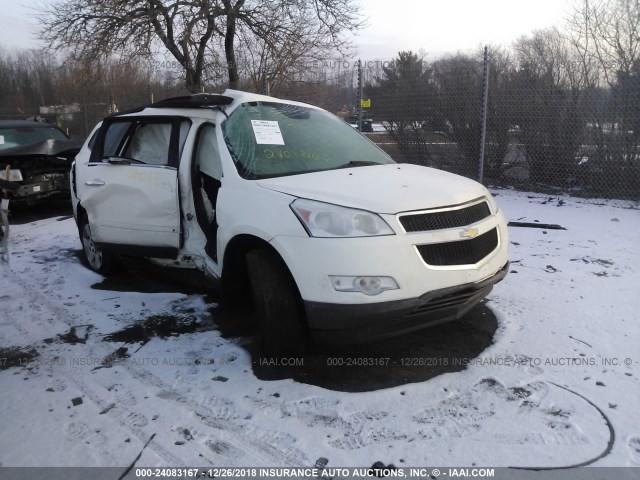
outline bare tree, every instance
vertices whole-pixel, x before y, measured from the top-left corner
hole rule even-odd
[[[274,53],[303,52],[311,50],[318,54],[335,49],[344,50],[351,45],[346,35],[356,31],[364,25],[359,16],[359,5],[353,0],[80,0],[61,0],[39,9],[42,36],[51,48],[71,51],[76,58],[96,58],[116,54],[128,58],[149,58],[162,51],[167,52],[175,59],[184,73],[186,87],[193,92],[201,90],[205,69],[215,67],[216,62],[208,62],[208,55],[214,47],[223,51],[230,88],[238,88],[240,78],[236,55],[236,42],[241,32],[267,47],[272,58]]]
[[[577,154],[581,144],[586,120],[584,113],[584,89],[586,85],[582,64],[570,41],[558,29],[538,30],[529,36],[520,38],[514,45],[517,67],[513,75],[514,96],[518,99],[518,109],[513,121],[518,127],[518,136],[525,148],[531,179],[535,181],[550,184],[561,182],[565,186],[575,179],[577,168]]]
[[[588,80],[583,67],[581,53],[564,33],[556,28],[537,30],[530,35],[519,38],[513,45],[519,69],[526,68],[531,74],[537,77],[546,77],[553,85],[574,90],[588,86]]]
[[[580,52],[585,68],[593,70],[595,61],[599,68],[599,72],[610,86],[616,82],[618,72],[629,74],[633,73],[634,66],[640,57],[640,0],[580,0],[568,22],[568,29],[574,43]]]
[[[640,184],[640,167],[639,156],[640,135],[637,109],[640,80],[640,0],[580,0],[568,22],[568,31],[575,48],[581,53],[585,69],[593,79],[588,112],[587,144],[591,146],[582,155],[585,167],[582,181],[598,193],[615,191],[624,192],[637,191]]]

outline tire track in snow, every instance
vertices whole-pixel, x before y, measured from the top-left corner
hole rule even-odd
[[[208,406],[195,402],[181,394],[171,386],[140,366],[134,368],[121,368],[129,377],[131,382],[138,381],[155,391],[151,394],[182,409],[187,416],[194,416],[203,424],[213,429],[209,434],[215,437],[202,444],[191,441],[187,444],[198,453],[200,458],[207,459],[212,453],[219,459],[230,462],[234,459],[226,457],[224,448],[214,449],[211,445],[230,445],[229,452],[241,452],[244,459],[253,457],[273,466],[290,466],[303,467],[311,464],[306,455],[291,444],[297,440],[290,437],[282,448],[273,443],[274,439],[287,439],[288,435],[281,432],[266,430],[238,421],[247,415],[234,408],[232,402],[224,406]],[[73,382],[78,388],[98,409],[129,432],[143,444],[147,442],[150,434],[144,428],[150,423],[148,418],[125,405],[135,399],[131,392],[121,391],[119,397],[123,404],[106,401],[93,385],[89,385],[82,377],[86,377],[86,373],[80,373],[75,369],[69,368],[65,372],[67,379]],[[13,282],[19,284],[31,304],[38,305],[41,313],[48,313],[50,318],[60,322],[70,328],[83,321],[55,303],[51,298],[44,295],[27,284],[16,271],[9,271]],[[163,445],[164,441],[158,434],[149,444],[147,448],[160,458],[164,465],[180,466],[185,462],[169,451],[171,446]],[[87,342],[90,352],[87,356],[92,358],[105,357],[113,352],[111,348],[96,342]],[[153,424],[163,426],[166,431],[172,431],[172,426],[161,421]],[[18,319],[12,317],[10,322],[20,328]],[[208,460],[210,464],[214,465],[214,461]],[[24,272],[30,274],[30,268]]]
[[[611,451],[615,442],[615,432],[612,423],[606,414],[594,403],[584,396],[565,386],[560,385],[553,382],[548,382],[557,387],[575,395],[585,401],[595,409],[602,417],[608,429],[609,437],[606,447],[600,454],[588,460],[567,466],[549,467],[508,467],[510,468],[520,470],[547,471],[550,470],[564,470],[588,466],[607,456]]]

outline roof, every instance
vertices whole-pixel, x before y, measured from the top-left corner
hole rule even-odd
[[[316,109],[320,110],[320,108],[308,103],[298,101],[282,99],[274,97],[253,93],[236,90],[228,89],[223,92],[223,95],[235,98],[234,104],[238,103],[255,102],[270,102],[285,103],[299,106],[307,108]]]
[[[163,115],[183,114],[185,110],[190,110],[189,115],[196,117],[214,118],[215,110],[221,109],[229,115],[239,104],[250,102],[270,102],[283,103],[300,106],[307,108],[318,109],[318,107],[305,103],[277,98],[253,93],[229,89],[227,89],[221,94],[195,94],[187,96],[169,98],[144,106],[131,110],[114,114],[115,117],[134,115],[144,115],[150,113],[149,111],[161,111]]]

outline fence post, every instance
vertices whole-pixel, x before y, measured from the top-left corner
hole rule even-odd
[[[361,133],[362,129],[362,107],[363,89],[362,68],[362,64],[360,58],[358,61],[357,84],[357,100],[358,122],[357,128]]]
[[[83,138],[86,138],[88,135],[88,119],[87,104],[84,98],[81,98],[82,121],[83,134]]]
[[[480,152],[479,165],[478,180],[481,184],[483,182],[484,166],[486,133],[486,126],[488,106],[489,73],[488,47],[484,46],[483,65],[483,101],[482,106],[481,129],[481,137]]]

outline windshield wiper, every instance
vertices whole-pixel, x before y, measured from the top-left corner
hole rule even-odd
[[[320,172],[331,171],[331,170],[347,168],[362,166],[379,165],[384,165],[378,162],[368,161],[352,161],[346,164],[332,168],[325,168],[305,170],[286,172],[282,172],[271,174],[261,174],[253,175],[252,180],[258,180],[304,174]]]
[[[382,165],[380,163],[372,161],[357,160],[355,161],[351,161],[346,164],[336,167],[336,169],[347,168],[363,166],[380,165]]]

